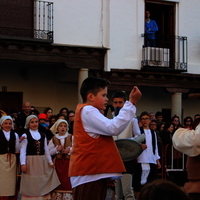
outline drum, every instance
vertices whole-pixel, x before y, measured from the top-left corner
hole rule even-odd
[[[136,159],[142,152],[143,151],[141,146],[139,142],[145,141],[144,140],[144,134],[141,135],[136,138],[125,139],[121,139],[115,140],[115,141],[121,157],[124,162],[130,161]]]

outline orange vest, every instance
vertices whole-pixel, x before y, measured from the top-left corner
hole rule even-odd
[[[112,136],[105,136],[101,135],[97,138],[93,138],[88,135],[84,130],[81,118],[81,109],[88,104],[78,104],[76,111],[74,123],[74,137],[72,151],[70,159],[69,172],[69,176],[79,176],[96,174],[105,173],[111,173],[124,172],[126,171],[124,167],[123,162],[117,148]]]

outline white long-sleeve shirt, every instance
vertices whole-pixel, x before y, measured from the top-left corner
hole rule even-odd
[[[155,134],[155,138],[156,139],[155,146],[155,154],[153,154],[152,137],[151,130],[149,129],[144,129],[145,138],[147,147],[138,157],[137,159],[138,163],[150,163],[157,164],[157,162],[156,161],[161,158],[160,157],[158,153],[157,139]]]
[[[26,139],[25,139],[21,142],[20,155],[20,161],[21,165],[26,164],[26,152],[28,140],[27,142],[27,136],[25,133],[21,136],[25,136],[26,138]],[[44,146],[45,154],[45,155],[49,164],[53,164],[52,159],[50,155],[49,149],[47,145],[47,140],[45,136]],[[41,136],[39,132],[37,131],[39,130],[30,130],[29,128],[30,133],[33,138],[33,139],[38,140],[42,137]]]
[[[136,111],[136,107],[130,102],[126,101],[123,107],[120,111],[117,117],[113,118],[114,119],[109,119],[102,115],[97,108],[94,107],[89,105],[84,107],[83,108],[81,112],[81,117],[84,129],[88,134],[89,135],[94,138],[98,138],[100,134],[101,135],[111,136],[118,135],[124,130],[129,123],[135,116]],[[101,173],[103,174],[88,175],[82,176],[70,177],[72,188],[85,183],[95,181],[104,178],[108,178],[115,179],[120,177],[123,175],[120,173]]]
[[[183,153],[191,157],[196,156],[200,154],[200,125],[198,125],[195,130],[190,130],[183,128],[179,128],[173,135],[172,139],[174,148]]]
[[[136,137],[140,135],[141,135],[140,130],[138,123],[138,120],[135,116],[129,123],[125,129],[117,136],[113,136],[114,140],[128,138],[134,138],[136,135]]]

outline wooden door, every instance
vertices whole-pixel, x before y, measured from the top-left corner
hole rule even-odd
[[[0,109],[1,109],[7,113],[8,114],[10,114],[10,110],[13,109],[18,110],[16,111],[20,111],[22,110],[23,98],[23,93],[21,92],[0,92]]]

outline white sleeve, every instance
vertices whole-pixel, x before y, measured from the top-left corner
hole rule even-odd
[[[15,151],[18,152],[19,152],[20,148],[19,137],[17,133],[15,133],[16,140],[15,147]]]
[[[156,140],[155,146],[156,144],[155,154],[156,160],[160,159],[160,157],[158,151],[158,143],[156,135],[156,132],[154,132],[155,134],[155,142]]]
[[[51,157],[52,156],[58,153],[57,148],[57,146],[55,146],[52,139],[49,141],[49,142],[48,146]]]
[[[20,151],[20,161],[21,165],[27,164],[26,163],[26,155],[27,143],[27,139],[25,139],[19,144],[21,144]],[[26,134],[21,135],[27,137]]]
[[[190,156],[196,156],[200,154],[200,125],[198,125],[195,130],[190,130],[182,128],[179,128],[174,134],[172,138],[172,140],[174,148],[183,153]]]
[[[89,105],[84,107],[81,112],[81,116],[84,128],[87,133],[99,135],[114,136],[119,135],[126,127],[133,117],[135,117],[136,109],[136,108],[131,102],[127,101],[126,101],[123,108],[121,109],[119,113],[115,118],[111,119],[109,119],[100,113],[100,111],[94,107]]]
[[[49,149],[47,145],[47,138],[45,137],[44,145],[45,155],[49,164],[53,164],[52,159],[50,154]]]
[[[133,124],[132,128],[133,134],[134,136],[138,136],[141,135],[141,132],[139,127],[138,120],[137,118],[133,118],[132,123]]]

